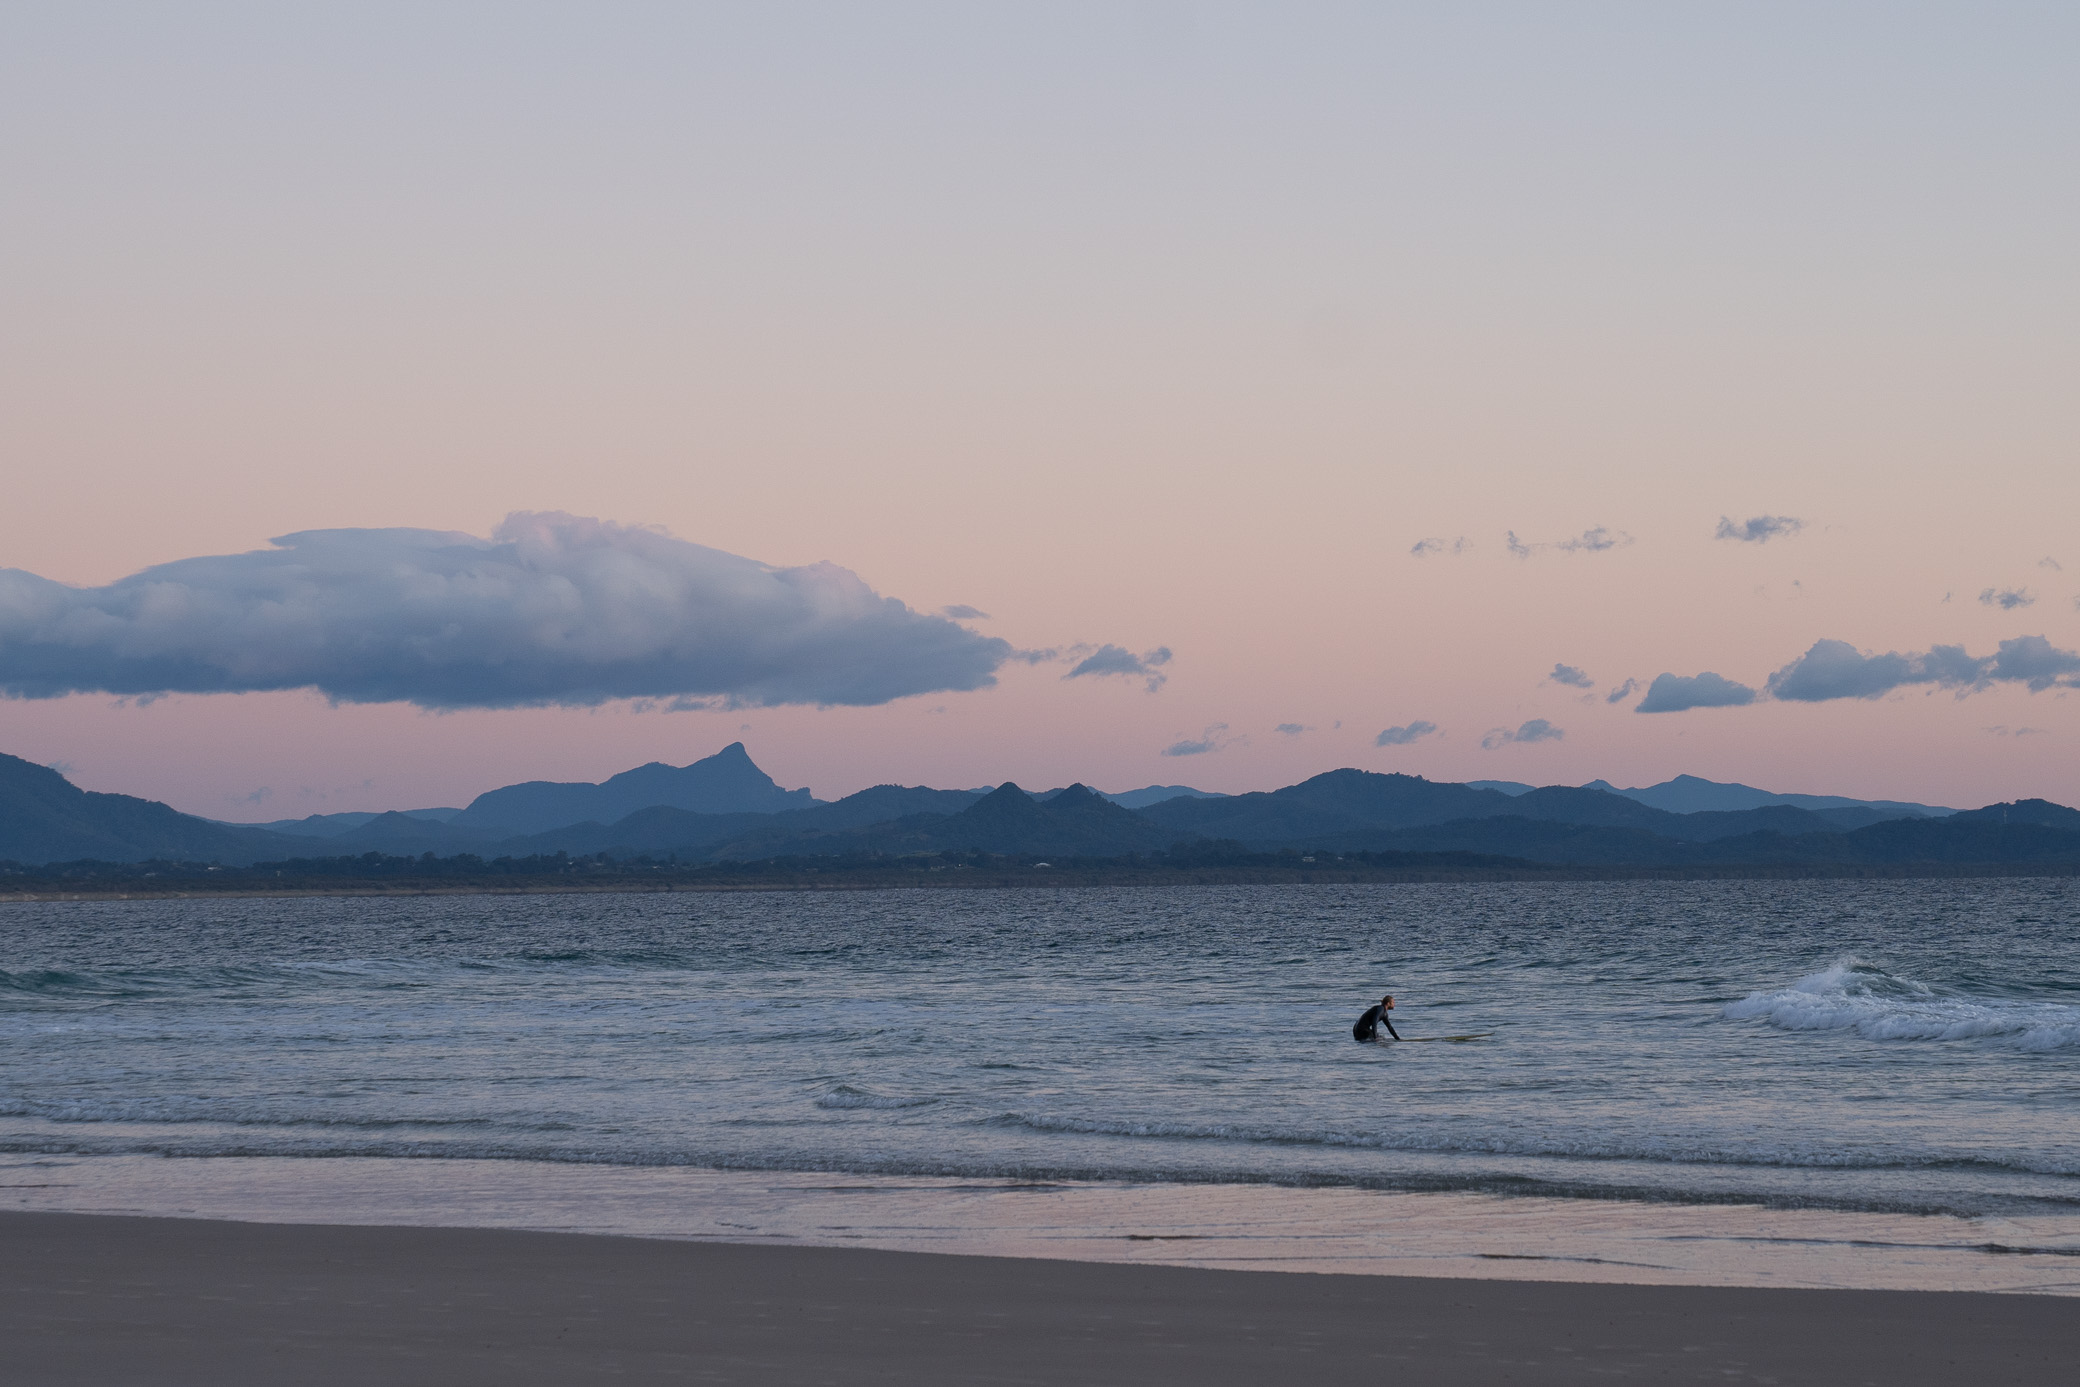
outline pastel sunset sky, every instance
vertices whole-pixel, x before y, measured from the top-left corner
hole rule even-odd
[[[878,782],[1266,789],[1343,765],[1445,778],[1648,784],[1683,772],[1777,789],[1970,805],[2034,795],[2080,804],[2080,32],[2072,4],[484,5],[11,4],[0,16],[0,467],[0,749],[218,819],[452,804],[517,779],[596,779],[650,759],[684,763],[740,738],[778,780],[832,798]]]

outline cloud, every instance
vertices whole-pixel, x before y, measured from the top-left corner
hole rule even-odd
[[[1788,537],[1804,529],[1805,523],[1802,519],[1786,516],[1759,515],[1738,523],[1725,516],[1720,517],[1714,537],[1720,540],[1732,540],[1751,543],[1763,543],[1778,537]]]
[[[1509,553],[1520,559],[1527,559],[1540,550],[1553,550],[1561,552],[1602,552],[1634,543],[1633,537],[1623,532],[1614,532],[1603,526],[1596,526],[1586,530],[1579,536],[1552,542],[1523,542],[1513,530],[1506,533],[1506,547]]]
[[[1461,536],[1449,541],[1439,538],[1425,538],[1418,541],[1411,549],[1411,555],[1419,559],[1438,554],[1461,555],[1472,546],[1466,537]]]
[[[2011,728],[2005,725],[1995,725],[1981,729],[1991,735],[2006,737],[2022,737],[2046,735],[2046,729],[2024,726]]]
[[[1970,657],[1962,646],[1937,646],[1926,652],[1866,654],[1844,641],[1819,640],[1803,655],[1769,677],[1768,694],[1782,700],[1815,702],[1846,698],[1874,699],[1905,685],[1933,685],[1969,694],[2002,682],[2023,684],[2034,693],[2054,687],[2080,687],[2080,654],[2052,646],[2044,636],[2024,636],[2001,642],[1993,656]]]
[[[1628,678],[1620,685],[1612,689],[1606,696],[1606,704],[1617,704],[1630,696],[1640,688],[1637,680]]]
[[[1633,543],[1631,535],[1621,532],[1613,533],[1604,527],[1598,526],[1586,531],[1580,536],[1555,543],[1553,547],[1564,552],[1600,552]]]
[[[1665,672],[1655,678],[1635,711],[1641,713],[1673,712],[1705,707],[1743,706],[1754,702],[1758,695],[1754,689],[1708,671],[1694,676],[1680,676]]]
[[[2048,569],[2055,572],[2063,572],[2062,566],[2054,557],[2046,556],[2038,561],[2037,567]]]
[[[1117,645],[1106,643],[1075,665],[1063,678],[1122,676],[1145,678],[1148,691],[1153,693],[1165,682],[1166,676],[1160,673],[1157,667],[1167,664],[1172,658],[1172,652],[1166,647],[1159,647],[1138,656]]]
[[[1392,726],[1381,731],[1375,739],[1375,746],[1380,747],[1408,745],[1438,732],[1438,726],[1426,720],[1416,720],[1404,726]]]
[[[954,604],[942,608],[938,614],[951,620],[989,619],[989,614],[966,604]]]
[[[1277,725],[1274,730],[1287,736],[1297,736],[1313,729],[1305,725],[1294,723],[1282,723]]]
[[[46,698],[87,691],[136,696],[313,688],[343,703],[405,702],[432,709],[595,705],[623,698],[713,698],[732,705],[875,705],[916,693],[989,687],[1011,647],[877,593],[854,573],[828,563],[781,569],[640,528],[557,514],[513,514],[488,538],[416,529],[326,529],[282,536],[270,550],[172,561],[99,588],[75,588],[16,570],[0,570],[0,690],[13,697]]]
[[[1546,678],[1550,681],[1571,687],[1585,689],[1593,687],[1596,681],[1579,668],[1562,663],[1556,663],[1553,670]]]
[[[1562,740],[1565,734],[1563,730],[1544,719],[1530,719],[1513,731],[1506,728],[1493,729],[1481,738],[1482,749],[1493,750],[1512,743],[1531,743]]]
[[[2026,636],[2001,642],[1990,662],[1981,662],[1986,671],[1976,687],[1995,681],[2024,683],[2031,692],[2040,692],[2055,686],[2080,688],[2080,653],[2055,648],[2043,636]]]
[[[1223,723],[1209,725],[1198,738],[1182,739],[1163,749],[1160,754],[1166,757],[1180,757],[1206,754],[1216,752],[1236,739],[1224,737],[1229,725]]]
[[[1997,606],[2004,610],[2013,610],[2030,606],[2038,599],[2026,589],[2009,589],[1999,590],[1989,587],[1979,594],[1978,600],[1982,605]]]
[[[1904,684],[1934,682],[1940,678],[1928,668],[1926,655],[1907,656],[1894,652],[1881,655],[1865,655],[1846,642],[1822,638],[1803,655],[1770,676],[1766,688],[1773,698],[1795,701],[1824,701],[1851,697],[1876,698]],[[1946,647],[1951,650],[1962,656],[1962,647]]]

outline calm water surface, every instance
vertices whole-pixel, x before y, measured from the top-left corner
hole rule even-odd
[[[2073,1212],[2080,1203],[2080,893],[2066,880],[1367,886],[66,903],[0,905],[0,1152],[456,1158],[844,1172],[1347,1186],[1976,1214]],[[1476,1043],[1365,1047],[1350,1039],[1350,1021],[1388,989],[1404,1036],[1493,1031]]]

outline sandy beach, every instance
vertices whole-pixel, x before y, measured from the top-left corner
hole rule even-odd
[[[502,1230],[311,1226],[12,1212],[0,1215],[5,1271],[0,1317],[9,1381],[25,1384],[286,1382],[328,1384],[651,1382],[838,1383],[1250,1383],[1418,1376],[1452,1384],[1601,1382],[2038,1383],[2060,1380],[2080,1343],[2080,1316],[2065,1298],[1949,1293],[1598,1285],[1281,1274],[803,1247],[770,1247]]]

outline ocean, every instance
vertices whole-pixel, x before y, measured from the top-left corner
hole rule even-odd
[[[106,1208],[112,1187],[186,1171],[237,1170],[241,1188],[320,1188],[346,1170],[405,1171],[423,1192],[466,1169],[475,1190],[509,1170],[498,1219],[528,1224],[528,1200],[552,1200],[564,1227],[590,1187],[627,1209],[750,1177],[770,1215],[790,1206],[785,1191],[1070,1189],[1172,1209],[1195,1188],[1224,1190],[1224,1220],[1306,1193],[1453,1196],[1456,1208],[1692,1227],[1701,1208],[1842,1229],[1841,1218],[1946,1220],[1960,1246],[2070,1258],[2080,1243],[2080,884],[2062,878],[1904,881],[1745,881],[333,898],[17,903],[0,906],[0,1158],[13,1188],[91,1187]],[[1389,990],[1403,1037],[1492,1032],[1468,1043],[1361,1045],[1349,1033],[1358,1012]]]

